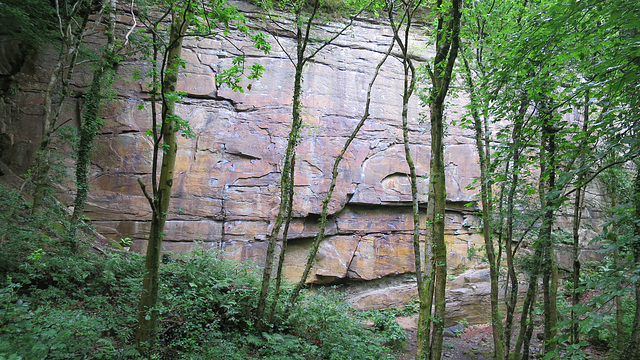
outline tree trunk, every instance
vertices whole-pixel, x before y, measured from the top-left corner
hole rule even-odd
[[[544,266],[543,267],[543,284],[544,307],[544,331],[545,353],[549,353],[555,351],[557,346],[556,336],[557,332],[556,328],[557,324],[557,297],[558,275],[557,263],[555,259],[554,248],[551,239],[547,239],[550,243],[545,246],[543,257]]]
[[[69,241],[73,251],[77,250],[77,242],[75,238],[78,225],[84,212],[87,197],[89,192],[88,175],[94,138],[103,122],[99,115],[101,103],[104,97],[102,89],[105,81],[111,81],[115,73],[117,62],[115,51],[116,0],[109,0],[108,10],[109,14],[108,19],[107,44],[103,51],[102,56],[94,72],[90,89],[86,97],[86,107],[79,133],[80,136],[77,145],[76,172],[76,182],[77,192],[74,201],[74,208],[70,222]]]
[[[445,309],[446,310],[445,295],[447,276],[446,253],[446,244],[444,238],[445,210],[446,201],[444,151],[444,121],[443,106],[452,78],[452,73],[459,48],[459,39],[461,12],[461,0],[451,0],[451,8],[441,0],[437,0],[438,17],[436,37],[436,54],[433,62],[433,66],[429,71],[432,83],[429,99],[431,135],[430,191],[428,201],[433,203],[434,209],[430,233],[426,234],[433,244],[433,261],[435,279],[434,290],[434,302],[435,308],[429,353],[429,359],[434,360],[441,360],[443,342]]]
[[[484,130],[478,109],[479,104],[475,94],[475,88],[469,64],[463,52],[463,57],[465,69],[465,77],[469,90],[471,105],[471,112],[474,123],[475,137],[476,147],[479,155],[481,191],[483,230],[483,235],[485,242],[485,249],[490,269],[490,297],[493,341],[494,345],[494,357],[500,360],[505,358],[502,319],[499,312],[499,306],[498,302],[499,288],[498,279],[499,265],[496,259],[492,235],[492,214],[493,210],[491,202],[491,184],[488,172],[490,162],[489,151],[485,152],[485,135]]]
[[[578,176],[576,183],[576,192],[574,202],[573,231],[573,272],[572,276],[573,284],[572,292],[571,325],[570,333],[571,337],[571,343],[576,344],[579,342],[579,320],[576,315],[575,308],[580,303],[580,294],[579,290],[580,282],[580,269],[579,250],[580,246],[579,241],[579,232],[582,213],[581,211],[583,198],[582,195],[583,183],[585,175],[582,170]],[[587,141],[588,137],[586,135],[588,130],[589,116],[589,92],[587,91],[585,97],[585,111],[582,131],[584,136],[579,148],[580,152],[580,160],[578,166],[582,166],[584,164],[588,147]]]
[[[30,176],[35,186],[33,194],[32,213],[38,213],[42,207],[50,184],[48,174],[51,168],[51,159],[50,146],[53,134],[68,91],[69,84],[74,70],[78,53],[90,12],[86,0],[80,0],[70,5],[65,2],[56,5],[59,18],[59,30],[62,35],[61,46],[58,57],[45,91],[42,137],[38,153]],[[53,102],[55,87],[62,80],[62,85],[59,91],[58,106],[54,108]],[[77,19],[73,19],[81,13],[82,18],[78,26],[74,28]]]
[[[287,171],[291,171],[290,179],[293,186],[295,148],[300,140],[300,130],[302,126],[302,101],[301,103],[303,73],[305,65],[314,58],[316,54],[330,44],[348,28],[353,22],[372,2],[361,8],[355,16],[336,33],[330,38],[326,40],[319,46],[309,51],[307,56],[308,45],[312,42],[311,36],[311,29],[321,4],[319,0],[314,0],[309,18],[303,21],[302,12],[308,4],[304,1],[295,1],[296,47],[295,63],[286,50],[282,48],[294,65],[295,71],[292,117],[292,128],[289,135],[289,141],[281,180],[283,184],[290,178]],[[273,255],[276,239],[282,219],[285,213],[291,214],[289,207],[293,207],[293,191],[290,198],[285,204],[281,199],[281,206],[276,221],[276,225],[272,231],[266,259],[257,313],[259,318],[263,317],[266,298],[269,290],[270,274],[273,263]],[[323,237],[326,224],[326,215],[321,225],[322,231],[317,234],[309,254],[301,279],[296,286],[290,298],[292,303],[294,303],[300,291],[304,287],[314,261],[320,242]],[[286,222],[287,226],[290,220],[289,214]],[[286,253],[282,253],[282,262]],[[282,198],[286,197],[283,189]]]
[[[360,120],[345,143],[341,151],[335,158],[332,169],[332,176],[328,191],[322,202],[321,219],[320,217],[319,228],[313,242],[302,277],[294,289],[290,297],[290,304],[295,303],[298,296],[305,284],[321,242],[324,238],[327,223],[329,206],[335,187],[338,175],[338,169],[339,165],[350,145],[370,115],[369,111],[371,100],[371,94],[373,86],[381,68],[388,58],[395,44],[393,39],[390,45],[384,56],[377,65],[368,87],[364,113]],[[347,272],[350,270],[347,268]]]
[[[296,148],[300,140],[300,130],[302,126],[302,87],[304,67],[309,59],[305,56],[309,42],[311,27],[320,5],[319,0],[314,0],[312,11],[306,22],[302,20],[303,5],[297,2],[295,7],[296,45],[295,61],[293,64],[295,69],[292,111],[292,123],[285,155],[283,170],[281,176],[281,202],[277,217],[270,235],[261,284],[261,289],[257,309],[258,327],[261,331],[265,328],[264,317],[267,296],[268,296],[273,268],[274,253],[278,235],[283,221],[289,225],[294,192],[288,188],[294,186],[295,162]],[[303,276],[306,280],[310,269],[305,268]],[[281,261],[285,260],[286,252],[281,254]],[[294,292],[300,292],[297,286]],[[301,288],[305,284],[297,284]]]
[[[266,300],[268,296],[273,268],[274,254],[278,236],[283,222],[287,224],[290,222],[291,211],[293,204],[294,168],[296,152],[296,148],[299,141],[301,125],[302,125],[301,113],[302,79],[302,74],[305,63],[304,58],[304,47],[302,41],[302,28],[298,25],[297,38],[298,39],[297,52],[298,56],[295,68],[293,101],[292,110],[292,126],[290,131],[287,149],[285,155],[283,170],[281,176],[281,202],[278,214],[270,235],[269,240],[261,284],[261,288],[257,310],[258,328],[262,330],[265,328],[264,319],[264,314],[266,306]],[[281,253],[282,262],[287,253]],[[284,232],[289,232],[286,228]]]
[[[623,311],[622,296],[615,296],[615,308],[616,330],[616,337],[615,346],[616,350],[620,353],[624,350],[625,344],[624,328],[623,317]],[[614,239],[615,243],[614,256],[614,261],[618,270],[621,265],[619,250],[617,244],[617,235]],[[623,284],[621,282],[616,282],[616,292],[623,288]]]
[[[164,231],[164,227],[170,202],[177,148],[176,136],[178,129],[175,112],[175,101],[168,100],[167,95],[175,93],[181,60],[182,40],[189,25],[192,10],[190,5],[180,13],[176,10],[172,10],[172,21],[170,33],[169,46],[166,53],[166,64],[163,70],[164,78],[162,84],[162,127],[161,131],[163,144],[154,139],[154,151],[163,151],[159,182],[152,201],[152,217],[151,228],[147,248],[142,293],[138,311],[138,325],[136,333],[136,343],[141,353],[148,354],[155,340],[158,312],[156,307],[158,299],[159,277],[159,268]]]
[[[520,160],[520,156],[524,148],[522,130],[525,116],[529,103],[529,99],[524,94],[519,105],[518,112],[515,118],[512,139],[512,167],[508,173],[510,173],[511,179],[507,196],[507,206],[505,237],[504,241],[507,265],[507,277],[505,289],[508,293],[505,297],[506,309],[505,332],[505,352],[507,357],[510,350],[512,332],[512,327],[518,296],[518,281],[515,269],[514,257],[516,255],[512,245],[514,240],[513,232],[514,228],[515,193],[520,181],[519,174],[521,167]]]
[[[625,351],[621,358],[623,360],[640,360],[640,281],[636,281],[634,285],[635,289],[634,293],[635,307],[634,318],[632,328],[632,333],[629,342]],[[640,254],[637,254],[634,256],[636,264],[640,262]]]
[[[412,211],[413,225],[412,240],[414,251],[414,261],[419,302],[419,310],[416,359],[424,359],[428,357],[429,337],[431,302],[432,294],[427,301],[427,295],[428,291],[425,287],[425,283],[421,250],[420,245],[420,215],[417,185],[417,175],[410,146],[408,123],[408,105],[415,88],[415,69],[409,55],[409,36],[412,24],[413,14],[420,5],[421,1],[403,3],[402,14],[398,22],[395,18],[395,10],[391,1],[388,6],[388,16],[395,41],[401,49],[403,72],[404,70],[401,118],[405,159],[409,168],[409,172],[412,200]],[[401,37],[399,32],[404,23],[404,37]]]
[[[541,172],[540,187],[541,207],[544,213],[542,227],[538,236],[538,243],[542,250],[542,259],[544,307],[544,329],[545,353],[555,351],[557,343],[555,338],[557,321],[557,287],[558,271],[555,259],[552,231],[554,220],[554,213],[558,204],[558,196],[554,195],[556,188],[556,130],[552,123],[552,114],[547,111],[547,105],[543,103],[541,112],[543,117],[542,149],[540,153],[540,164]]]
[[[283,232],[281,249],[278,260],[276,274],[276,280],[273,298],[269,315],[267,320],[270,325],[273,321],[276,312],[280,294],[282,279],[282,272],[286,253],[288,238],[288,231],[290,227],[290,221],[292,217],[292,205],[290,205],[287,210],[285,224]],[[288,192],[287,197],[292,203],[294,195],[294,190],[293,186],[295,178],[295,171],[290,171],[290,178],[288,186]],[[295,169],[295,156],[291,160],[291,169]]]
[[[432,237],[434,246],[433,255],[433,260],[435,264],[435,291],[434,298],[435,308],[433,324],[433,330],[431,342],[431,359],[441,359],[444,328],[445,307],[446,307],[445,299],[447,266],[446,263],[446,244],[444,240],[445,209],[446,193],[445,187],[444,160],[444,125],[442,109],[442,105],[432,103],[430,112],[431,118],[432,153],[431,160],[431,182],[433,185],[433,196],[428,199],[434,202],[434,210],[435,217],[432,227]]]
[[[529,347],[532,330],[534,325],[533,312],[536,300],[538,280],[538,276],[541,262],[541,252],[539,248],[537,248],[533,256],[533,261],[531,265],[529,279],[529,283],[526,296],[523,305],[520,321],[520,330],[516,342],[514,352],[514,359],[516,360],[520,359],[527,360],[528,358]]]

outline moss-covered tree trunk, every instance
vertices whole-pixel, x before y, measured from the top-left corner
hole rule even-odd
[[[431,120],[431,135],[432,139],[431,148],[431,190],[429,200],[434,202],[434,217],[432,221],[431,236],[433,243],[433,261],[435,265],[435,287],[434,300],[435,308],[431,341],[431,359],[441,359],[446,305],[445,299],[447,266],[446,261],[446,245],[444,235],[446,191],[445,186],[444,145],[444,124],[442,104],[433,103],[430,110]]]
[[[296,11],[296,57],[294,65],[294,84],[292,110],[292,123],[289,135],[280,182],[280,207],[268,241],[267,250],[263,272],[257,310],[258,325],[259,329],[265,329],[266,325],[264,317],[272,277],[276,245],[283,222],[288,225],[291,218],[293,203],[293,191],[294,181],[296,148],[299,142],[300,132],[302,125],[302,92],[303,72],[306,62],[305,53],[309,37],[309,29],[313,20],[313,14],[308,21],[308,27],[304,29],[301,19],[302,5],[298,4]],[[286,248],[284,244],[287,239],[283,239],[280,260],[284,261]],[[319,6],[319,1],[316,0],[313,12],[314,16]],[[288,228],[283,232],[288,234]]]
[[[94,139],[103,122],[99,115],[101,104],[104,98],[103,90],[107,82],[111,80],[115,74],[117,63],[115,48],[116,0],[109,0],[108,8],[107,43],[98,64],[94,70],[91,86],[85,98],[85,111],[82,118],[83,121],[80,128],[78,142],[76,146],[77,150],[76,165],[76,184],[77,190],[74,202],[74,208],[70,223],[69,240],[72,250],[77,250],[77,242],[75,238],[77,228],[83,214],[89,191],[89,184],[88,175]]]
[[[160,172],[160,177],[153,198],[149,199],[152,205],[152,219],[145,263],[145,274],[143,280],[143,287],[138,312],[138,326],[136,332],[136,342],[141,352],[145,355],[153,345],[157,324],[157,309],[159,281],[159,268],[165,222],[168,212],[172,189],[177,148],[177,142],[176,135],[179,129],[176,122],[175,105],[175,94],[179,70],[181,63],[182,40],[188,27],[192,11],[190,1],[184,9],[173,9],[169,43],[166,53],[166,61],[163,72],[162,91],[161,139],[154,139],[154,151],[161,151],[163,155]],[[154,173],[156,168],[154,163]]]
[[[58,17],[59,31],[62,35],[58,57],[52,71],[45,91],[43,104],[44,110],[41,139],[38,153],[31,171],[30,177],[35,185],[33,193],[32,213],[38,213],[43,205],[47,190],[50,186],[49,173],[51,166],[51,150],[50,146],[63,105],[68,92],[69,84],[73,74],[79,49],[83,40],[84,31],[90,15],[90,3],[85,0],[79,0],[74,2],[64,1],[56,2],[56,9]],[[54,105],[54,98],[57,98],[57,105]]]
[[[322,208],[318,231],[314,239],[303,275],[291,294],[290,299],[291,304],[295,303],[298,296],[305,284],[312,265],[312,260],[316,255],[320,244],[324,238],[329,214],[329,208],[335,188],[338,176],[338,171],[340,163],[349,147],[370,115],[369,111],[370,107],[372,89],[381,68],[388,58],[394,46],[393,39],[385,54],[376,67],[373,75],[368,87],[364,112],[362,117],[346,141],[341,151],[334,160],[332,168],[332,178],[326,195],[322,202]]]
[[[431,128],[431,143],[430,188],[428,201],[433,204],[433,215],[429,220],[431,227],[427,232],[427,243],[431,242],[433,246],[433,266],[435,274],[434,295],[435,312],[433,318],[433,328],[428,355],[431,360],[441,360],[444,331],[444,320],[446,307],[445,294],[447,278],[446,247],[444,236],[446,193],[444,154],[444,103],[452,78],[453,69],[459,48],[459,38],[461,15],[461,0],[444,1],[438,0],[436,4],[437,8],[436,53],[432,66],[428,71],[432,85],[429,97],[429,109]]]
[[[421,359],[427,357],[429,345],[429,333],[428,329],[431,325],[429,321],[431,306],[431,296],[427,297],[430,292],[425,286],[425,270],[423,266],[429,262],[423,260],[420,244],[420,213],[417,183],[418,179],[410,145],[408,119],[409,101],[414,91],[416,82],[415,69],[409,54],[409,36],[415,11],[421,6],[421,1],[403,2],[402,14],[397,21],[393,2],[388,2],[388,16],[395,41],[401,50],[401,59],[404,70],[401,118],[405,158],[409,171],[412,206],[412,216],[413,220],[412,241],[414,252],[414,261],[419,302],[419,310],[416,358]],[[404,25],[404,36],[400,36],[400,30]]]
[[[295,162],[296,148],[300,140],[300,131],[302,127],[302,88],[304,67],[323,49],[330,44],[348,28],[353,22],[371,3],[361,7],[357,13],[337,32],[328,39],[320,42],[319,46],[310,49],[310,44],[318,42],[311,37],[311,29],[317,25],[317,17],[321,4],[320,0],[314,0],[309,11],[309,5],[306,1],[293,0],[293,5],[295,16],[295,22],[296,51],[295,55],[289,54],[285,48],[281,46],[294,66],[295,72],[292,111],[292,122],[281,178],[281,202],[277,216],[269,238],[258,304],[257,313],[259,327],[264,328],[264,316],[266,305],[266,301],[269,291],[274,262],[274,258],[278,235],[283,222],[286,227],[282,234],[287,234],[292,212],[294,191],[288,187],[294,187]],[[305,285],[319,247],[319,243],[323,237],[324,228],[316,237],[309,253],[303,273],[290,298],[291,304],[295,302],[298,294]],[[282,274],[282,264],[286,254],[284,245],[279,258],[278,269],[276,275],[276,282],[280,283]],[[306,18],[302,15],[305,10],[310,12]],[[323,221],[326,227],[326,214]],[[285,237],[283,243],[287,241]]]
[[[552,116],[546,104],[542,104],[542,148],[540,154],[540,169],[541,173],[540,186],[541,207],[543,212],[542,225],[538,237],[538,245],[542,251],[542,268],[543,278],[542,287],[544,299],[544,330],[545,352],[549,353],[556,349],[557,300],[558,272],[552,236],[552,229],[554,221],[554,213],[558,205],[559,197],[556,187],[556,148],[556,136],[558,129],[553,125]]]
[[[292,216],[292,206],[288,206],[286,215],[285,216],[285,220],[280,253],[278,257],[275,284],[274,293],[268,318],[267,320],[269,324],[273,323],[274,318],[278,303],[281,289],[283,268],[285,259],[288,241],[288,233]],[[295,172],[290,170],[289,174],[290,178],[289,182],[287,198],[292,202],[294,195],[294,188],[293,186],[295,178]],[[295,155],[291,160],[291,169],[295,169]]]
[[[537,290],[541,260],[541,252],[539,248],[537,248],[533,255],[533,259],[528,270],[529,272],[528,286],[522,309],[520,320],[520,329],[516,340],[513,357],[515,360],[524,359],[529,359],[529,348],[532,332],[534,325],[534,311],[537,295]]]

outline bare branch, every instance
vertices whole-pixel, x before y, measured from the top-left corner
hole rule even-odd
[[[373,0],[368,3],[368,5],[361,8],[356,14],[352,16],[349,22],[337,33],[332,37],[324,42],[321,46],[311,53],[309,56],[305,57],[305,62],[311,59],[319,52],[334,41],[338,37],[341,35],[351,26],[358,16],[362,14],[373,2]],[[309,21],[309,27],[311,22],[311,18]]]
[[[126,47],[128,45],[129,39],[130,36],[136,27],[137,26],[137,22],[136,17],[134,11],[134,0],[131,0],[131,4],[130,13],[132,17],[133,21],[133,25],[132,26],[126,34],[125,37],[125,41],[123,45],[123,47]]]
[[[137,181],[145,197],[148,201],[151,207],[152,211],[155,211],[155,206],[153,200],[149,195],[147,192],[146,187],[146,186],[141,179],[142,178],[137,178]]]

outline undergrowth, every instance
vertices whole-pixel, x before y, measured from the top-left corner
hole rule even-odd
[[[137,319],[137,310],[144,266],[142,255],[120,251],[104,254],[93,252],[89,246],[76,253],[70,252],[64,237],[66,225],[62,213],[52,208],[45,217],[30,216],[27,204],[14,192],[2,187],[0,195],[0,359],[140,359],[133,340]],[[258,333],[254,316],[259,289],[259,272],[255,266],[223,260],[220,253],[200,249],[189,253],[170,257],[161,266],[161,281],[158,338],[152,358],[159,359],[388,359],[388,346],[399,337],[396,329],[388,325],[366,328],[360,315],[347,306],[342,298],[329,290],[304,293],[296,307],[283,304],[277,307],[270,330]]]
[[[402,350],[406,347],[408,339],[403,327],[399,325],[396,319],[402,316],[408,316],[416,314],[419,312],[417,299],[414,299],[402,308],[389,308],[362,312],[359,316],[363,319],[372,323],[374,331],[377,331],[384,340],[385,344],[396,350]]]

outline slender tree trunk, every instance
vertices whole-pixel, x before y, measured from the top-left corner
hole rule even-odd
[[[616,329],[616,337],[615,346],[616,350],[620,353],[624,350],[625,344],[624,328],[623,317],[623,313],[622,296],[615,296],[615,307]],[[617,236],[615,236],[614,240],[616,243],[616,247],[614,250],[614,260],[616,267],[620,267],[621,265],[619,250],[617,246]],[[623,284],[621,282],[617,282],[616,285],[617,291],[623,288]]]
[[[529,321],[526,326],[524,333],[522,356],[523,360],[529,359],[530,344],[535,326],[534,316],[535,314],[535,306],[537,295],[537,284],[533,289],[533,297],[529,307],[528,308],[528,315]],[[537,283],[537,275],[535,280]],[[538,272],[540,268],[538,265]]]
[[[576,344],[579,342],[579,320],[574,309],[580,304],[580,290],[579,292],[580,282],[579,239],[579,230],[581,217],[582,189],[580,183],[582,176],[578,176],[578,187],[576,191],[574,205],[573,232],[573,244],[572,255],[573,259],[572,290],[572,295],[571,322],[571,343]]]
[[[423,283],[421,295],[424,297],[419,300],[419,314],[417,334],[418,346],[416,360],[431,359],[431,345],[430,345],[433,320],[432,313],[433,309],[435,286],[435,274],[434,247],[433,240],[431,236],[435,217],[435,201],[427,201],[425,233],[426,235],[425,244],[424,265],[425,269],[422,275]],[[428,194],[433,194],[433,185],[430,181]],[[419,347],[422,343],[422,349]]]
[[[632,332],[631,337],[627,346],[626,350],[620,359],[627,360],[640,360],[640,292],[640,285],[638,281],[634,284],[634,299],[636,304],[635,308],[634,317],[632,328]],[[636,264],[640,262],[640,254],[637,254],[634,256]]]
[[[408,122],[408,116],[409,102],[415,87],[415,70],[408,53],[410,28],[412,24],[410,16],[406,21],[404,41],[401,41],[397,31],[394,29],[395,36],[402,51],[402,58],[404,73],[402,104],[402,110],[401,114],[402,122],[403,142],[406,162],[409,168],[410,176],[410,182],[412,201],[413,228],[412,239],[415,254],[414,258],[416,269],[416,274],[418,290],[420,293],[422,285],[422,268],[419,243],[420,237],[420,220],[419,203],[417,185],[417,177],[416,170],[411,151],[410,144]],[[412,10],[407,7],[405,14]],[[391,12],[389,16],[393,16]]]
[[[573,278],[571,318],[571,342],[576,345],[579,341],[579,321],[575,312],[575,308],[580,302],[580,294],[579,290],[580,282],[580,269],[579,250],[580,246],[579,241],[579,232],[582,213],[582,202],[583,200],[582,193],[584,177],[584,171],[581,171],[577,179],[576,192],[574,202],[573,231]],[[586,141],[589,119],[589,92],[587,91],[585,98],[585,111],[582,131],[584,135],[583,139],[580,144],[580,156],[579,167],[584,164],[588,145]]]
[[[482,129],[479,116],[475,117],[476,139],[476,143],[480,159],[481,175],[481,193],[483,208],[482,214],[483,222],[483,234],[485,241],[485,249],[490,269],[490,278],[491,284],[490,297],[492,320],[492,327],[494,343],[494,355],[496,359],[504,359],[504,343],[502,322],[502,318],[499,312],[498,295],[499,291],[498,276],[498,269],[492,237],[492,224],[490,215],[492,211],[492,207],[490,203],[490,197],[489,189],[491,185],[487,174],[488,168],[487,164],[488,160],[485,156],[482,140],[483,136]]]
[[[307,54],[308,46],[311,42],[311,29],[320,7],[320,0],[314,0],[310,15],[304,22],[302,18],[302,12],[308,4],[304,1],[295,1],[296,49],[295,63],[290,55],[283,49],[293,63],[295,68],[292,120],[292,127],[290,132],[284,168],[281,177],[282,185],[290,179],[293,186],[295,148],[300,140],[300,130],[302,126],[302,83],[304,67],[317,53],[330,44],[350,26],[356,17],[362,13],[368,6],[362,7],[356,15],[337,33]],[[281,204],[275,224],[269,242],[257,312],[258,319],[262,319],[268,293],[273,261],[273,255],[277,238],[284,214],[289,214],[284,226],[288,227],[291,211],[287,208],[293,206],[293,191],[290,198],[286,200],[285,190],[282,188]],[[308,258],[301,280],[296,287],[290,299],[293,304],[305,283],[314,261],[319,246],[319,242],[324,234],[324,229],[321,235],[316,237]],[[326,216],[322,226],[326,226]],[[282,253],[282,262],[286,254]],[[292,173],[289,177],[287,170]],[[262,322],[258,322],[261,328]],[[285,229],[285,233],[289,230]]]
[[[505,353],[507,357],[510,351],[512,332],[512,328],[518,296],[518,281],[514,263],[515,251],[512,246],[513,242],[513,238],[515,199],[516,190],[519,184],[520,158],[523,146],[522,141],[522,129],[525,115],[529,101],[524,96],[520,104],[514,123],[512,139],[512,163],[513,165],[509,171],[511,178],[507,195],[506,213],[505,236],[504,240],[507,266],[507,278],[504,290],[508,292],[505,297],[506,311],[506,317],[504,329],[505,349]],[[526,320],[526,314],[523,309],[523,316]]]
[[[445,186],[444,141],[444,119],[443,106],[452,78],[453,67],[459,51],[459,38],[461,14],[461,0],[452,0],[450,7],[441,0],[437,0],[438,19],[436,37],[436,53],[433,63],[433,67],[429,69],[432,85],[429,101],[431,130],[430,191],[428,201],[433,202],[434,210],[431,231],[427,236],[433,242],[433,260],[435,276],[434,293],[434,302],[435,308],[429,355],[430,360],[441,360],[443,342],[445,313],[446,306],[445,295],[447,277],[446,246],[444,235],[446,192]]]
[[[38,213],[43,205],[47,190],[50,185],[48,174],[51,168],[51,157],[50,146],[63,105],[68,92],[69,84],[73,74],[79,49],[82,42],[85,28],[89,18],[90,12],[86,0],[80,0],[73,3],[62,2],[56,4],[62,41],[57,60],[49,79],[45,92],[42,137],[40,143],[39,152],[35,160],[31,176],[35,186],[33,194],[32,213]],[[63,81],[59,93],[57,108],[53,106],[54,90],[59,81]],[[82,14],[82,18],[75,28],[77,14]]]
[[[434,246],[433,257],[435,265],[435,297],[434,299],[435,307],[433,331],[431,343],[431,359],[441,359],[444,326],[445,310],[446,305],[445,300],[447,266],[446,263],[446,244],[444,240],[445,206],[446,196],[444,167],[444,123],[442,113],[442,107],[432,103],[430,112],[431,118],[432,154],[431,159],[431,181],[433,185],[433,196],[428,200],[434,202],[435,210],[435,217],[432,230],[432,237]]]
[[[114,76],[117,64],[115,48],[116,0],[109,0],[108,9],[109,13],[108,20],[107,43],[99,63],[95,68],[90,89],[86,97],[86,107],[79,133],[80,135],[77,145],[76,172],[76,182],[77,192],[74,201],[74,208],[70,222],[69,241],[73,251],[77,250],[77,243],[75,239],[77,228],[83,214],[89,190],[88,175],[94,139],[103,122],[99,115],[101,104],[104,97],[103,90],[105,80],[109,81]]]
[[[433,320],[432,313],[433,309],[436,278],[435,264],[433,250],[433,244],[428,237],[425,242],[425,254],[424,259],[425,266],[429,265],[429,268],[424,270],[423,279],[423,285],[422,294],[425,299],[420,299],[419,306],[419,312],[417,339],[422,346],[421,353],[422,358],[417,356],[416,359],[431,359],[432,354],[431,343]],[[428,204],[427,219],[430,219],[429,213],[435,211],[432,206],[430,210]],[[431,225],[426,225],[426,231],[428,232]]]
[[[409,36],[412,25],[413,14],[420,5],[422,1],[403,3],[402,15],[396,23],[395,11],[393,2],[388,2],[388,16],[395,40],[401,50],[404,74],[401,116],[405,157],[409,170],[412,201],[413,230],[412,239],[414,251],[414,260],[419,301],[419,310],[416,359],[426,359],[429,355],[429,338],[431,323],[430,319],[432,304],[433,286],[426,287],[425,282],[431,283],[430,279],[425,280],[425,272],[431,277],[432,271],[424,271],[420,243],[420,215],[417,185],[417,175],[410,145],[408,122],[408,104],[415,88],[415,69],[409,55]],[[400,35],[399,30],[404,24],[404,36]],[[425,265],[430,263],[426,260]]]
[[[154,151],[163,151],[159,182],[153,198],[147,196],[152,205],[152,221],[146,255],[145,266],[146,271],[143,280],[143,287],[138,312],[138,326],[136,332],[136,343],[141,352],[146,355],[152,347],[155,340],[158,312],[156,307],[158,300],[159,276],[159,269],[164,228],[170,202],[172,188],[174,177],[174,170],[177,151],[177,142],[176,135],[179,130],[175,118],[175,101],[169,100],[166,95],[175,93],[181,60],[182,41],[188,27],[192,12],[191,3],[187,3],[186,8],[172,11],[172,20],[169,43],[166,55],[166,64],[164,68],[164,78],[162,84],[162,127],[161,131],[163,144],[158,144],[159,139],[154,139]]]
[[[545,353],[555,351],[557,343],[555,339],[557,320],[557,283],[558,273],[552,237],[552,229],[554,221],[554,212],[559,201],[554,193],[556,189],[556,130],[552,123],[552,114],[548,113],[546,104],[542,104],[542,114],[543,118],[542,150],[540,154],[541,174],[540,194],[541,198],[541,207],[544,213],[542,226],[538,238],[539,245],[542,249],[543,270],[543,280],[542,284],[544,299],[544,329]]]
[[[32,213],[37,213],[42,206],[45,196],[45,192],[49,182],[47,176],[50,168],[49,159],[49,145],[51,141],[52,131],[57,121],[57,116],[54,116],[52,101],[53,95],[53,89],[59,78],[61,69],[63,65],[62,54],[59,59],[51,74],[47,88],[45,91],[44,108],[44,116],[42,138],[40,143],[39,152],[33,168],[35,189],[33,194]]]
[[[388,58],[396,42],[392,40],[387,51],[376,67],[373,75],[368,87],[364,113],[360,120],[345,143],[341,151],[335,158],[332,169],[332,176],[328,191],[322,202],[322,206],[321,215],[318,232],[315,237],[311,248],[303,274],[291,295],[290,300],[291,304],[295,303],[298,296],[305,284],[311,269],[320,244],[324,238],[327,223],[329,207],[335,187],[338,175],[338,169],[339,165],[350,145],[370,115],[369,112],[371,100],[371,95],[372,89],[381,68]]]
[[[615,291],[618,292],[626,287],[622,280],[621,273],[624,265],[619,252],[620,245],[618,235],[619,230],[617,225],[614,221],[611,228],[606,235],[606,239],[610,242],[610,246],[614,246],[613,257],[616,268],[616,276],[618,280],[615,285]],[[620,355],[624,351],[626,340],[624,335],[625,331],[623,320],[623,315],[622,296],[614,296],[616,328],[616,334],[615,349]],[[610,207],[614,209],[619,205],[618,198],[619,185],[617,181],[611,181],[604,184],[607,190],[607,194],[611,201]]]
[[[292,217],[292,206],[288,206],[286,217],[285,225],[282,238],[282,243],[277,265],[276,280],[273,299],[268,319],[268,323],[271,324],[274,318],[278,303],[280,294],[282,279],[282,273],[286,252],[288,236],[288,231],[290,227],[290,221]],[[290,177],[287,196],[290,202],[293,200],[294,193],[294,189],[293,185],[295,180],[294,171],[290,171]],[[295,169],[295,156],[291,162],[291,169]]]
[[[557,324],[557,296],[558,274],[557,263],[554,254],[554,248],[550,238],[544,241],[549,241],[549,244],[544,245],[543,260],[544,264],[543,269],[543,280],[542,284],[543,288],[544,304],[544,329],[545,353],[554,352],[557,347],[556,336],[557,332],[556,328]],[[551,231],[544,229],[544,236],[551,235]]]
[[[292,112],[292,123],[287,146],[281,178],[281,202],[277,217],[270,235],[262,278],[257,310],[258,328],[263,331],[266,326],[264,316],[273,268],[274,254],[278,235],[283,222],[288,226],[290,222],[291,210],[293,203],[293,192],[288,189],[294,186],[294,166],[297,146],[300,140],[300,131],[302,124],[302,93],[303,71],[308,59],[305,55],[309,43],[310,29],[320,5],[319,0],[314,0],[312,12],[306,22],[302,22],[302,16],[303,7],[301,3],[296,3],[295,15],[296,37],[296,52],[294,66],[295,70]],[[283,262],[286,252],[280,254]]]
[[[533,256],[533,261],[531,265],[529,279],[529,283],[526,296],[523,305],[520,321],[520,330],[516,342],[514,352],[514,359],[516,360],[520,359],[527,360],[528,358],[529,347],[532,330],[534,326],[533,311],[535,305],[537,294],[538,277],[541,261],[541,252],[539,248],[537,248]]]
[[[293,205],[294,167],[296,153],[295,150],[299,141],[300,129],[302,124],[301,115],[302,75],[304,64],[303,51],[301,42],[298,42],[298,60],[295,69],[293,103],[293,115],[292,126],[286,151],[283,170],[281,176],[281,202],[279,212],[269,238],[269,242],[264,266],[258,305],[257,314],[260,329],[264,329],[263,319],[266,306],[266,301],[268,296],[273,268],[274,254],[278,236],[283,222],[290,223],[291,209]],[[298,35],[299,41],[301,38],[301,30],[299,27]],[[282,262],[286,253],[281,254]],[[288,232],[287,228],[284,232]]]
[[[465,68],[465,76],[468,87],[472,106],[471,112],[474,123],[475,137],[476,147],[479,155],[481,191],[483,230],[483,235],[485,242],[485,249],[490,270],[490,296],[492,327],[493,340],[494,346],[494,357],[497,359],[504,359],[504,338],[502,322],[502,318],[499,312],[499,308],[498,297],[499,293],[498,274],[498,269],[492,237],[492,216],[493,208],[491,202],[491,182],[488,172],[490,160],[488,152],[485,152],[485,135],[484,130],[478,109],[479,104],[475,94],[475,88],[469,64],[463,52],[462,51]]]

